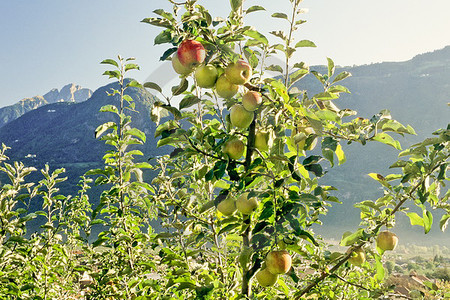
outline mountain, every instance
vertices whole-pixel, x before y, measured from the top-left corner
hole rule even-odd
[[[350,90],[351,94],[344,94],[334,103],[340,108],[350,108],[356,110],[361,117],[369,118],[383,109],[389,109],[393,118],[405,124],[409,124],[416,130],[417,136],[395,136],[401,142],[403,149],[430,136],[432,132],[440,128],[446,128],[450,120],[450,107],[446,104],[450,103],[450,45],[440,50],[415,56],[410,60],[402,62],[388,62],[352,67],[336,67],[336,74],[343,71],[349,71],[353,76],[339,83],[345,86]],[[363,146],[359,144],[344,145],[347,158],[347,162],[341,166],[330,168],[324,178],[327,184],[333,185],[340,190],[336,193],[344,204],[335,206],[326,217],[326,222],[341,228],[341,232],[354,229],[359,223],[358,218],[349,218],[349,215],[359,216],[359,209],[354,208],[353,204],[369,199],[374,200],[383,195],[379,184],[366,175],[372,172],[383,174],[395,173],[397,169],[389,169],[390,165],[397,160],[398,151],[391,147],[378,143],[373,142]],[[310,96],[324,90],[315,76],[309,75],[295,85],[302,90],[307,90]],[[402,230],[405,238],[418,238],[412,232],[423,235],[423,229],[417,226],[411,227],[406,216],[400,215],[397,230]],[[438,215],[432,233],[436,239],[445,239],[449,240],[448,233],[439,233],[438,222],[440,215]],[[325,66],[316,66],[310,68],[323,74],[327,72]],[[326,233],[326,227],[317,230]]]
[[[60,92],[57,88],[53,89],[44,95],[42,96],[36,96],[31,98],[27,98],[23,99],[16,103],[12,105],[0,108],[0,127],[16,119],[26,113],[37,108],[45,105],[50,103],[63,102],[82,102],[88,99],[92,94],[92,90],[76,85],[72,84],[65,85]]]
[[[0,141],[13,149],[7,155],[13,160],[18,160],[35,164],[47,162],[51,165],[58,165],[68,163],[100,162],[104,153],[109,147],[94,137],[94,130],[102,123],[114,120],[114,115],[110,113],[99,112],[101,107],[108,104],[119,105],[118,96],[108,96],[107,92],[114,88],[118,88],[118,83],[112,83],[95,91],[89,99],[81,103],[71,102],[58,102],[37,108],[12,121],[0,128]],[[149,118],[151,106],[154,100],[153,96],[147,91],[134,88],[128,88],[127,93],[135,100],[136,108],[140,113],[132,112],[133,125],[152,137],[156,126]],[[150,140],[144,149],[147,154],[159,153],[155,143]]]

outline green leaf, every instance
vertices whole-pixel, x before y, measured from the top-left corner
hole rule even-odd
[[[111,59],[106,59],[102,61],[101,64],[109,64],[114,66],[119,67],[118,63],[115,60]]]
[[[347,232],[345,233],[344,234],[341,240],[340,245],[341,246],[349,246],[355,243],[360,240],[361,237],[363,237],[364,230],[361,228],[354,233],[347,234]]]
[[[326,91],[333,93],[339,93],[343,92],[346,93],[350,93],[349,89],[343,86],[339,85],[334,85],[336,86],[332,86]]]
[[[335,65],[332,59],[327,57],[328,65],[328,76],[330,79],[333,75],[335,70]]]
[[[121,76],[119,71],[115,70],[116,71],[106,71],[102,74],[108,76],[109,76],[110,80],[112,78],[115,78],[119,80]]]
[[[302,40],[298,42],[297,43],[295,46],[296,48],[301,47],[317,47],[314,42],[313,42],[309,40]]]
[[[289,81],[291,85],[293,84],[305,76],[309,73],[309,69],[300,69],[290,74],[289,79]]]
[[[268,41],[266,37],[262,34],[259,32],[255,30],[245,30],[243,34],[249,37],[253,38],[258,41],[265,45],[268,45]]]
[[[128,135],[132,135],[140,139],[145,143],[146,139],[146,137],[145,133],[140,130],[136,128],[133,128],[126,131],[127,136]]]
[[[338,165],[340,165],[346,162],[346,157],[341,145],[339,144],[338,144],[335,152],[337,157],[338,157],[339,162]]]
[[[170,21],[160,18],[146,18],[141,21],[141,22],[153,25],[158,27],[162,27],[170,29],[174,29],[174,27],[171,23]]]
[[[174,96],[179,95],[185,91],[186,91],[189,85],[188,80],[186,78],[182,78],[180,84],[177,86],[172,87],[172,92]]]
[[[424,227],[424,220],[416,213],[407,213],[405,214],[409,217],[411,225],[416,225]]]
[[[336,76],[332,83],[336,83],[337,82],[345,79],[351,76],[352,76],[350,72],[345,71],[343,72],[342,72]]]
[[[229,232],[238,227],[242,224],[239,223],[231,223],[233,224],[229,224],[220,230],[218,234],[219,235],[226,232]]]
[[[376,265],[376,277],[377,281],[381,282],[384,280],[385,276],[385,272],[382,261],[381,260],[381,256],[377,255],[375,255]]]
[[[97,127],[95,131],[95,138],[97,138],[103,134],[106,130],[111,129],[116,129],[117,127],[116,123],[112,122],[107,122]]]
[[[126,64],[125,67],[125,72],[127,72],[127,71],[135,69],[135,70],[139,70],[139,66],[136,64],[128,63],[130,64]]]
[[[433,216],[431,212],[427,210],[424,210],[423,213],[423,221],[425,234],[427,234],[431,229],[433,221]]]
[[[230,0],[230,4],[233,12],[237,12],[240,8],[242,6],[243,0]]]
[[[315,115],[320,118],[318,119],[332,121],[338,123],[342,120],[341,119],[335,112],[328,110],[320,110],[315,113]]]
[[[450,218],[450,214],[446,214],[442,216],[440,220],[440,228],[443,233],[446,229],[448,225]]]
[[[288,16],[284,13],[282,13],[276,12],[278,13],[273,13],[271,16],[275,18],[280,18],[288,20]]]
[[[153,82],[146,82],[145,84],[144,82],[144,87],[147,88],[153,89],[161,93],[162,91],[161,87],[157,84]]]
[[[160,58],[160,61],[164,61],[168,58],[172,56],[172,54],[176,52],[178,48],[176,47],[172,47],[174,48],[170,48],[166,50]]]
[[[165,43],[169,43],[172,41],[172,37],[171,32],[170,30],[167,30],[163,31],[155,37],[154,41],[154,45],[164,44]]]
[[[277,65],[271,65],[267,67],[266,66],[266,70],[271,71],[275,71],[280,73],[283,74],[284,72],[281,66]]]
[[[200,99],[194,95],[186,95],[182,100],[179,105],[179,110],[190,107],[196,104],[201,102],[201,99]]]
[[[162,105],[161,107],[165,109],[171,113],[172,113],[175,118],[176,119],[178,120],[182,118],[182,115],[180,111],[176,108],[172,106],[168,105]]]
[[[127,85],[127,87],[143,88],[143,87],[138,81],[134,80],[130,81]]]
[[[118,109],[116,106],[112,105],[105,105],[100,108],[100,112],[111,112],[117,114],[119,114]]]
[[[256,6],[253,6],[249,7],[246,11],[247,14],[252,12],[264,10],[266,9],[264,7],[255,5]]]
[[[400,143],[393,138],[388,134],[384,132],[382,132],[373,137],[373,140],[389,145],[399,150],[401,150],[401,146]]]

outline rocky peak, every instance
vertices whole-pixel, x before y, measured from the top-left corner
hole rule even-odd
[[[53,89],[43,96],[49,103],[62,102],[82,102],[86,100],[91,97],[92,93],[91,89],[83,88],[78,85],[72,84],[65,85],[59,92],[57,89]]]

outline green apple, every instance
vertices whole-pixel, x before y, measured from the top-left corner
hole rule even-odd
[[[261,105],[262,101],[262,97],[260,93],[255,91],[248,91],[247,93],[243,95],[242,99],[242,103],[245,109],[249,111],[255,111]]]
[[[194,75],[198,86],[204,88],[210,88],[214,87],[215,84],[218,76],[218,72],[215,66],[209,64],[207,65],[203,65],[197,68]]]
[[[267,268],[270,273],[275,274],[283,274],[287,273],[290,269],[292,264],[292,259],[288,252],[285,250],[280,250],[276,251],[272,251],[267,254],[265,262]]]
[[[231,158],[237,160],[242,157],[243,153],[244,155],[245,146],[243,142],[237,138],[236,139],[235,137],[230,139],[226,142],[225,143],[223,147],[223,152],[229,156]]]
[[[278,275],[270,273],[266,266],[266,268],[262,269],[259,270],[255,275],[258,282],[261,286],[265,287],[272,286],[277,282],[278,276]]]
[[[254,113],[246,110],[243,105],[239,104],[234,104],[230,111],[230,120],[233,126],[235,126],[239,128],[248,128],[252,122],[254,118]]]
[[[292,129],[291,137],[293,137],[294,141],[299,148],[299,149],[304,150],[310,150],[314,149],[317,144],[317,137],[314,138],[310,145],[306,148],[305,147],[306,140],[307,138],[315,133],[313,128],[308,126],[298,126],[298,127],[293,130]]]
[[[182,65],[178,58],[178,56],[176,52],[172,57],[172,65],[175,72],[181,75],[183,75],[185,76],[192,72],[192,68],[189,68]]]
[[[389,250],[393,250],[396,248],[398,241],[398,237],[393,233],[389,231],[383,231],[378,234],[376,241],[377,247],[384,251]]]
[[[250,65],[246,62],[244,60],[240,60],[235,63],[233,63],[229,64],[225,70],[225,73],[227,77],[233,84],[242,85],[248,82],[250,79],[252,75],[252,69]]]
[[[225,75],[222,75],[217,79],[215,87],[217,93],[220,97],[228,99],[228,98],[232,98],[238,91],[239,90],[239,86],[232,83],[231,83]]]
[[[364,263],[366,259],[366,255],[364,249],[360,248],[352,252],[351,256],[348,260],[351,264],[356,266],[360,266]],[[351,247],[347,252],[348,254],[351,250],[352,251]]]
[[[223,200],[218,204],[217,209],[220,212],[225,216],[229,216],[233,214],[236,210],[236,202],[233,198],[229,197],[227,197],[227,198]]]
[[[249,193],[243,193],[237,198],[236,202],[236,206],[238,211],[245,215],[249,215],[250,214],[257,208],[258,204],[256,197],[254,197],[248,198]]]
[[[255,140],[254,144],[255,148],[256,148],[261,151],[268,151],[271,143],[270,137],[270,133],[265,131],[257,131],[255,134]]]
[[[201,43],[195,40],[184,40],[179,46],[177,50],[177,55],[180,62],[184,67],[189,68],[193,68],[201,64],[205,60],[206,54],[205,49]]]

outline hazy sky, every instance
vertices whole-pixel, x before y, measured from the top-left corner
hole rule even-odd
[[[79,0],[75,1],[45,0],[35,0],[0,1],[0,64],[2,68],[0,75],[0,107],[11,104],[23,98],[43,94],[53,88],[60,88],[69,82],[94,89],[109,82],[102,74],[106,67],[99,65],[100,60],[118,55],[136,57],[142,71],[131,74],[138,80],[145,80],[160,64],[158,59],[167,46],[153,46],[153,40],[160,29],[139,22],[144,18],[155,15],[151,12],[157,8],[171,9],[166,0]],[[450,0],[381,0],[375,1],[353,0],[304,0],[302,7],[310,10],[303,18],[308,21],[297,34],[296,39],[311,39],[319,47],[302,50],[297,58],[311,65],[325,63],[328,55],[339,65],[367,64],[375,62],[408,60],[417,54],[442,48],[450,43],[450,19],[448,15],[450,8]],[[246,0],[244,6],[261,5],[267,8],[268,12],[254,12],[249,19],[249,23],[258,27],[264,32],[283,29],[286,24],[281,20],[269,18],[272,13],[288,7],[290,2],[286,0]],[[209,8],[212,15],[226,17],[229,7],[229,0],[204,0],[199,2]]]

